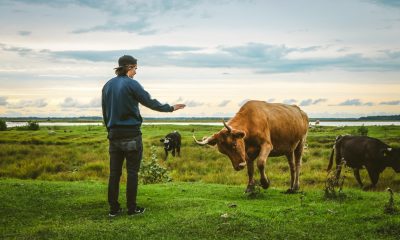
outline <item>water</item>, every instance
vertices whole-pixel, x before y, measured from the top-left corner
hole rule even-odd
[[[384,126],[393,125],[400,126],[400,121],[392,121],[388,122],[380,121],[373,122],[367,121],[369,122],[355,121],[321,121],[318,126],[334,126],[338,127],[343,126],[363,126],[361,125],[368,126]],[[183,125],[181,126],[194,125],[221,126],[223,126],[222,122],[146,122],[142,125]],[[96,126],[100,126],[103,124],[100,122],[39,122],[39,126],[85,126],[89,125]],[[26,126],[28,122],[6,122],[8,128],[9,127]],[[310,122],[310,126],[315,126],[315,122]]]
[[[387,126],[391,125],[400,126],[400,121],[392,121],[388,122],[384,121],[369,121],[365,122],[361,121],[342,121],[344,122],[338,121],[322,121],[317,125],[322,126],[333,126],[337,127],[344,126],[363,126],[361,125],[368,126]],[[310,122],[310,125],[315,126],[315,122]]]
[[[103,123],[95,122],[38,122],[39,126],[88,126],[86,125],[101,126],[102,124]],[[25,126],[29,123],[25,122],[6,122],[7,126],[8,127],[18,127]]]

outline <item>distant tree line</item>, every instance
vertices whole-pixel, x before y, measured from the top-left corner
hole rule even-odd
[[[369,121],[373,120],[382,121],[396,121],[400,120],[400,115],[392,115],[390,116],[374,116],[360,117],[359,120],[364,121]]]
[[[61,122],[59,121],[67,122],[71,121],[72,122],[92,122],[103,121],[102,117],[98,116],[83,116],[79,117],[5,117],[1,119],[8,121],[34,121],[39,122],[46,121],[50,121]],[[390,116],[371,116],[356,118],[312,118],[308,119],[312,122],[315,122],[316,120],[323,121],[400,121],[400,115],[392,115]],[[203,121],[218,122],[223,120],[221,119],[229,120],[232,116],[227,116],[223,117],[171,117],[165,118],[145,117],[144,120],[147,121]]]

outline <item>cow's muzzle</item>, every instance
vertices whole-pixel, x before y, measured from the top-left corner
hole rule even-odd
[[[240,162],[242,163],[238,163],[240,164],[234,168],[236,171],[239,171],[245,168],[246,166],[246,162]]]

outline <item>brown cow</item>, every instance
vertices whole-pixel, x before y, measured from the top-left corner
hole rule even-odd
[[[269,188],[270,183],[265,173],[265,166],[268,156],[272,157],[285,155],[289,162],[291,177],[291,183],[289,193],[299,190],[299,176],[303,147],[305,143],[309,124],[307,115],[298,106],[275,103],[267,103],[263,101],[249,101],[241,107],[239,111],[227,124],[224,122],[225,127],[220,131],[202,141],[197,141],[193,135],[196,142],[201,145],[207,144],[212,145],[217,144],[219,151],[229,157],[235,170],[239,171],[247,165],[248,174],[249,180],[246,192],[251,192],[254,190],[255,182],[253,177],[254,173],[254,161],[258,156],[257,165],[260,172],[260,180],[261,186],[265,189]]]

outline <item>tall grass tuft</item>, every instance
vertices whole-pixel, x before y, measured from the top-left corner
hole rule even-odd
[[[395,205],[394,202],[393,194],[394,195],[392,188],[391,190],[391,188],[387,188],[387,192],[388,191],[390,196],[389,199],[388,203],[386,204],[385,205],[384,209],[384,213],[390,214],[394,214],[398,212],[398,210]]]
[[[331,170],[328,174],[328,176],[325,183],[325,198],[331,199],[338,198],[342,198],[344,197],[343,192],[343,186],[345,178],[345,173],[343,172],[341,177],[338,178],[336,177],[338,172],[345,168],[346,164],[346,161],[342,159],[341,163],[335,170]]]

